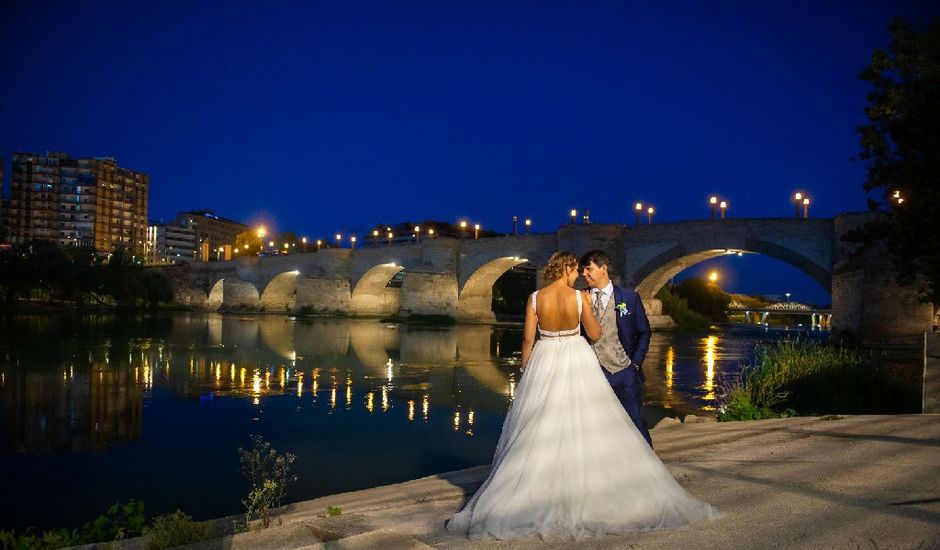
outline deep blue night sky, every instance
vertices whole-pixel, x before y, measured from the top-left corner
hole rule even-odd
[[[590,208],[593,222],[631,222],[634,200],[656,205],[656,223],[706,217],[706,194],[719,193],[730,201],[729,217],[779,217],[794,215],[788,199],[796,188],[808,189],[813,198],[812,217],[865,209],[864,166],[850,159],[859,149],[855,127],[863,122],[868,84],[857,80],[874,48],[888,45],[887,22],[898,14],[917,21],[939,13],[926,2],[677,2],[663,8],[637,2],[310,2],[46,2],[5,0],[0,7],[0,143],[8,188],[10,155],[15,151],[65,151],[77,156],[115,156],[122,165],[151,175],[150,214],[153,220],[172,218],[178,210],[209,207],[224,216],[312,236],[364,231],[374,224],[420,219],[479,221],[486,228],[510,232],[512,215],[533,217],[536,231],[550,231],[565,222],[569,208]],[[737,291],[779,293],[828,304],[828,294],[807,277],[773,259],[748,257],[729,266],[725,286]]]

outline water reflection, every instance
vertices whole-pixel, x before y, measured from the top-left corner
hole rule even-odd
[[[5,319],[0,360],[0,399],[2,403],[5,449],[12,452],[102,450],[117,442],[135,440],[141,436],[144,403],[156,388],[184,400],[215,398],[247,399],[256,408],[263,407],[266,398],[277,396],[328,403],[328,411],[351,411],[358,402],[370,414],[397,415],[410,424],[418,418],[429,423],[431,405],[450,411],[454,431],[473,436],[475,416],[480,410],[503,415],[514,397],[519,372],[517,358],[521,343],[520,329],[483,326],[461,326],[429,331],[371,321],[299,320],[281,316],[245,316],[194,313],[108,325],[96,317],[62,325],[32,317]],[[646,400],[650,406],[675,410],[675,414],[714,409],[723,375],[734,372],[747,359],[755,338],[719,333],[695,339],[672,333],[654,333],[646,363]]]

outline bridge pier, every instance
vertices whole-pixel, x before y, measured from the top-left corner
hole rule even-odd
[[[346,279],[326,279],[306,277],[298,277],[294,305],[294,310],[299,311],[305,307],[315,313],[348,314],[350,310],[350,282]]]
[[[410,270],[404,278],[401,293],[401,300],[400,315],[407,317],[413,315],[448,315],[457,318],[458,288],[457,279],[455,273],[435,273]]]

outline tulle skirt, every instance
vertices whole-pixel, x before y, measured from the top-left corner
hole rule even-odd
[[[718,515],[713,507],[690,496],[673,477],[635,427],[611,389],[592,350],[584,338],[577,336],[539,339],[535,345],[506,417],[488,478],[464,508],[447,522],[446,530],[476,538],[512,539],[538,536],[547,539],[578,539],[631,532],[678,527]]]

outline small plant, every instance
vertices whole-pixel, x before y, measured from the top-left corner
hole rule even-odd
[[[98,516],[91,522],[87,523],[74,535],[74,539],[83,543],[101,542],[115,540],[120,540],[141,535],[146,525],[146,517],[143,502],[131,500],[125,504],[116,503],[109,508],[106,514]]]
[[[343,510],[339,507],[331,506],[327,506],[326,510],[328,516],[333,517],[341,515],[342,511]]]
[[[149,536],[146,546],[146,550],[158,550],[206,540],[214,536],[214,528],[210,523],[194,521],[191,517],[178,509],[175,513],[156,517],[152,526],[145,531]]]
[[[255,517],[260,518],[263,528],[270,526],[270,510],[282,505],[286,492],[286,488],[289,483],[296,480],[296,476],[291,475],[290,468],[296,457],[290,453],[280,454],[266,441],[259,435],[252,436],[253,447],[249,450],[239,448],[241,471],[250,481],[251,488],[247,497],[243,502],[246,508],[246,525]]]

